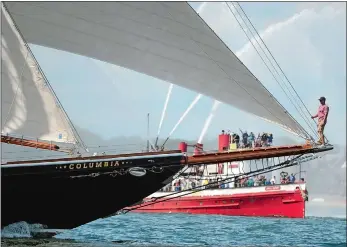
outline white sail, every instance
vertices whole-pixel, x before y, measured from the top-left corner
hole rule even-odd
[[[193,90],[280,125],[301,136],[306,136],[304,128],[288,113],[227,46],[219,38],[186,2],[17,2],[7,2],[6,6],[28,42],[71,52],[111,63],[137,71]]]
[[[2,135],[17,136],[55,142],[76,143],[76,139],[67,119],[66,118],[49,85],[40,71],[39,65],[36,62],[15,27],[10,17],[2,5],[1,16],[2,33],[1,38],[2,43],[1,50],[1,113],[2,115],[1,128]]]

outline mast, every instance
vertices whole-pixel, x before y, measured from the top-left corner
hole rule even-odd
[[[1,141],[11,144],[33,147],[33,143],[36,148],[40,148],[52,150],[57,150],[58,145],[51,149],[52,142],[60,142],[84,148],[88,153],[88,150],[62,105],[26,41],[7,8],[5,4],[2,4],[2,13],[8,28],[2,34],[4,41],[11,42],[11,39],[16,39],[19,43],[19,47],[15,47],[8,44],[2,44],[2,48],[5,49],[6,57],[1,59],[13,65],[15,71],[21,62],[22,65],[20,77],[18,75],[18,80],[5,78],[5,82],[17,87],[16,93],[13,98],[2,131]],[[25,111],[34,112],[33,116],[28,115],[23,117],[22,127],[17,127],[21,138],[12,137],[17,134],[10,123],[9,116],[17,117],[16,109],[12,106],[19,102]],[[26,82],[32,86],[36,87],[37,92],[36,96],[31,95],[23,81],[28,80],[28,74],[33,76],[32,80]],[[37,102],[36,97],[39,97],[43,104],[42,109],[34,109]],[[28,127],[27,121],[32,121],[31,117],[39,124],[34,127]],[[46,121],[48,126],[44,126],[46,130],[38,131],[41,123]],[[18,89],[26,100],[25,103],[19,101],[20,94],[17,96]],[[24,52],[27,54],[24,60],[17,56]],[[5,73],[14,73],[6,67]],[[23,135],[29,137],[23,139]],[[46,136],[41,134],[47,132]],[[45,141],[51,143],[51,144],[45,143]],[[36,141],[29,140],[36,139]]]
[[[147,113],[147,152],[149,152],[149,113]]]

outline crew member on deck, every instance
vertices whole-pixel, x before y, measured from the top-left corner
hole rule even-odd
[[[250,147],[254,148],[255,146],[255,136],[253,132],[251,132],[248,138],[249,139],[248,143],[249,142]]]
[[[235,139],[234,139],[236,143],[237,148],[239,148],[240,136],[237,134],[235,134]]]
[[[319,100],[321,104],[318,109],[318,113],[316,115],[312,116],[312,120],[313,119],[318,117],[318,131],[319,137],[318,144],[324,145],[325,144],[324,135],[324,129],[327,122],[327,119],[329,111],[329,107],[325,104],[326,98],[324,97],[320,97]]]

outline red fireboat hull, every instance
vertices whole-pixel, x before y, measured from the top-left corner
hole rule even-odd
[[[209,190],[210,192],[217,191],[223,191],[225,195],[193,196],[186,196],[152,204],[154,202],[149,201],[143,204],[143,207],[134,210],[135,212],[156,213],[177,213],[200,214],[210,214],[236,216],[269,217],[305,218],[305,200],[302,195],[302,192],[298,189],[291,191],[290,190],[268,191],[252,193],[240,193],[227,195],[225,192],[234,190],[236,189],[217,189],[215,190]]]

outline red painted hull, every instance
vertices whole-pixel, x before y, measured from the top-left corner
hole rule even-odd
[[[154,213],[178,213],[201,214],[211,214],[237,216],[270,217],[305,218],[305,201],[299,189],[293,191],[278,191],[268,192],[226,195],[200,196],[187,196],[149,205],[143,204],[145,206],[133,211],[139,212]]]

